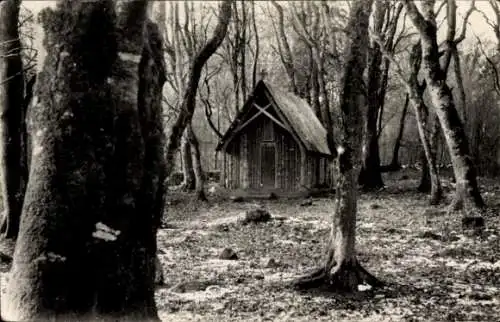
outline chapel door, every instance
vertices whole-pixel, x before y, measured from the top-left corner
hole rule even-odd
[[[276,166],[276,149],[274,143],[261,143],[261,184],[263,188],[275,188]]]

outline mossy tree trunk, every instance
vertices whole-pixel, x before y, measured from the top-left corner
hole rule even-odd
[[[156,233],[163,210],[165,166],[163,132],[161,118],[161,100],[164,72],[161,41],[155,27],[146,17],[147,1],[117,2],[106,0],[88,2],[61,0],[55,10],[47,9],[42,13],[47,57],[37,83],[33,105],[28,114],[31,148],[31,165],[19,233],[6,293],[2,300],[2,318],[10,321],[41,320],[79,321],[83,320],[120,321],[135,320],[158,321],[154,297],[154,266],[156,250]]]
[[[455,105],[451,91],[446,82],[446,73],[439,63],[439,53],[437,39],[437,28],[433,8],[435,0],[427,0],[422,2],[422,14],[412,0],[403,0],[408,15],[419,32],[422,45],[422,71],[427,83],[427,87],[441,125],[451,158],[456,180],[456,193],[455,200],[452,206],[456,209],[463,207],[467,213],[474,213],[485,207],[483,200],[478,187],[476,170],[470,154],[468,142],[463,125]]]
[[[361,162],[361,150],[363,119],[362,111],[367,103],[363,72],[365,68],[368,43],[368,21],[371,11],[372,1],[358,0],[352,4],[350,19],[346,29],[350,34],[346,49],[346,59],[341,100],[341,122],[342,126],[339,141],[337,165],[338,165],[336,204],[333,214],[331,232],[327,247],[327,255],[324,264],[316,271],[293,282],[296,288],[307,288],[319,286],[323,284],[330,285],[335,288],[350,291],[357,290],[359,284],[367,283],[374,286],[380,283],[377,279],[367,272],[358,262],[355,250],[356,232],[357,196],[357,179]]]
[[[21,52],[21,45],[18,27],[21,0],[0,0],[0,123],[0,186],[3,208],[0,226],[1,243],[8,247],[8,254],[13,250],[13,246],[17,237],[21,212],[28,173],[27,168],[25,133],[26,132],[24,94],[24,76]]]

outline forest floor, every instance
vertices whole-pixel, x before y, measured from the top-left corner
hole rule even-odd
[[[301,200],[284,199],[252,201],[235,203],[221,197],[212,197],[209,203],[197,203],[181,193],[169,193],[168,228],[160,230],[158,236],[159,255],[167,284],[157,290],[157,300],[160,316],[164,321],[343,321],[395,321],[408,320],[415,321],[468,320],[494,321],[500,317],[500,215],[500,186],[494,180],[481,180],[481,191],[491,209],[486,216],[486,228],[478,237],[462,233],[460,213],[446,213],[446,207],[428,207],[426,195],[415,192],[417,174],[396,172],[385,176],[386,189],[360,196],[357,226],[358,257],[363,266],[386,284],[383,288],[360,291],[355,294],[340,294],[323,290],[296,291],[288,287],[288,281],[309,271],[322,261],[334,202],[327,198],[315,198],[311,207],[300,207]],[[258,204],[268,209],[274,219],[266,223],[243,225],[237,220],[244,216],[246,210],[254,208]],[[237,252],[238,260],[220,260],[219,255],[226,246]]]

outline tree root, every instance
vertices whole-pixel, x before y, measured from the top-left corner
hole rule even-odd
[[[421,182],[417,188],[417,191],[421,193],[429,193],[431,190],[431,184],[425,181]]]
[[[196,200],[203,202],[208,202],[208,200],[205,193],[203,189],[201,190],[196,191]]]
[[[194,183],[184,182],[183,182],[178,186],[178,190],[184,192],[189,192],[195,190],[195,186]]]
[[[430,197],[429,203],[432,207],[433,206],[439,205],[443,198],[443,194],[441,189],[437,190],[439,191],[432,191]]]
[[[367,284],[374,288],[383,286],[383,282],[379,280],[367,271],[356,261],[351,264],[337,265],[330,273],[324,268],[317,269],[313,273],[300,277],[292,282],[292,287],[299,290],[311,289],[325,286],[333,290],[344,292],[354,292],[358,291],[358,285]]]

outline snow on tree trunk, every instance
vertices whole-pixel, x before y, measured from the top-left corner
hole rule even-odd
[[[0,226],[0,237],[3,243],[9,244],[9,252],[15,242],[18,233],[19,223],[28,173],[27,166],[25,134],[26,130],[24,103],[24,77],[18,26],[21,0],[0,0],[0,7],[0,130],[0,186],[3,208]]]
[[[326,260],[323,266],[315,272],[294,281],[295,287],[300,288],[314,287],[323,284],[328,284],[343,290],[357,290],[359,284],[367,283],[375,287],[379,282],[358,263],[355,252],[357,200],[357,179],[360,167],[363,119],[362,112],[366,103],[366,92],[363,77],[363,72],[365,68],[368,43],[368,21],[371,9],[372,1],[358,0],[352,5],[350,21],[346,29],[350,32],[350,40],[346,47],[346,61],[342,86],[341,107],[342,127],[339,140],[338,157],[336,206],[334,210]]]
[[[58,2],[56,10],[47,9],[42,12],[47,56],[37,84],[33,107],[29,111],[31,150],[31,167],[17,244],[5,296],[2,300],[2,318],[10,321],[56,319],[65,321],[98,320],[158,320],[154,298],[154,267],[156,248],[156,232],[163,210],[165,168],[161,116],[161,91],[163,83],[161,40],[151,23],[146,27],[146,1],[119,2],[115,19],[115,3],[110,0],[86,2],[64,0]]]
[[[466,212],[476,212],[479,208],[486,207],[480,193],[476,176],[476,170],[470,154],[468,143],[463,124],[456,109],[451,91],[446,82],[446,75],[439,63],[439,56],[437,40],[437,29],[433,9],[433,1],[422,2],[424,15],[420,13],[414,2],[405,0],[404,4],[410,17],[420,34],[422,46],[422,69],[430,96],[440,122],[450,155],[456,180],[456,194],[453,208],[458,208],[463,206]]]

